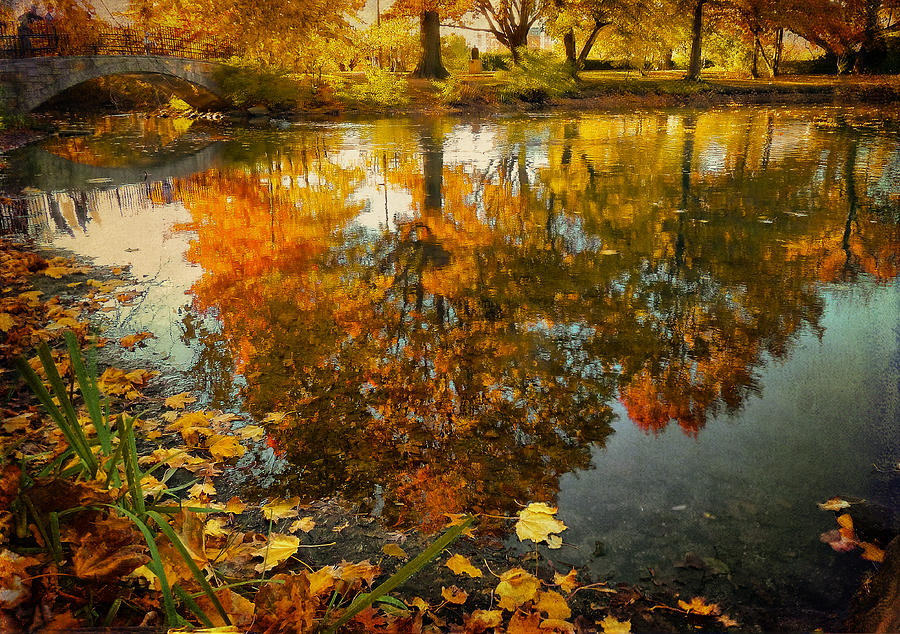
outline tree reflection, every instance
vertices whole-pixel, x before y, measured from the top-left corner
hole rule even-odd
[[[194,289],[198,308],[219,314],[225,345],[247,382],[244,401],[254,414],[287,413],[269,426],[274,443],[294,467],[280,482],[287,492],[313,497],[339,492],[358,502],[378,491],[388,521],[434,529],[451,513],[469,510],[508,515],[522,501],[554,498],[561,474],[590,465],[590,449],[611,434],[612,402],[619,397],[634,423],[658,433],[673,421],[695,436],[714,414],[735,411],[759,388],[756,373],[767,359],[784,357],[803,328],[818,330],[823,304],[816,282],[829,279],[821,237],[834,235],[850,269],[886,278],[896,274],[898,243],[896,225],[858,222],[864,209],[853,160],[835,161],[834,154],[857,156],[852,135],[814,139],[829,156],[824,165],[797,153],[782,153],[772,144],[781,124],[770,116],[734,122],[726,117],[637,115],[562,122],[510,122],[495,157],[479,169],[446,161],[446,144],[461,131],[439,120],[412,139],[392,139],[393,159],[377,143],[351,161],[324,149],[340,146],[339,132],[300,136],[247,167],[197,177],[181,188],[197,234],[189,255],[206,273]],[[376,229],[356,221],[367,203],[348,203],[375,171],[377,184],[408,193],[413,205]],[[386,122],[383,137],[410,133]],[[533,138],[549,134],[549,141],[536,147]],[[862,255],[878,253],[874,268]]]

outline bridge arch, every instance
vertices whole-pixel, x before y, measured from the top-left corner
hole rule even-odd
[[[4,60],[0,72],[0,80],[7,88],[8,98],[13,109],[20,112],[29,112],[65,90],[89,80],[112,75],[142,75],[177,78],[193,86],[202,88],[207,94],[197,90],[187,91],[178,95],[194,107],[204,107],[223,97],[223,93],[215,78],[215,70],[223,65],[219,62],[163,56],[143,55],[99,55],[95,56],[44,57]]]

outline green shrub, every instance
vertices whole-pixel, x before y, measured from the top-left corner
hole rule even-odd
[[[223,90],[226,98],[237,106],[260,104],[275,108],[293,108],[312,97],[312,87],[301,82],[290,76],[286,70],[269,67],[233,58],[227,64],[216,71],[215,78]]]
[[[456,76],[451,76],[447,80],[434,82],[440,96],[441,101],[446,105],[459,107],[464,106],[482,105],[496,102],[496,96],[491,90],[482,85],[462,80]]]
[[[336,98],[351,105],[362,106],[401,106],[409,103],[408,84],[405,79],[386,70],[377,68],[366,68],[364,81],[360,83],[353,83],[345,81],[334,86],[334,90]]]
[[[565,62],[549,52],[521,50],[519,63],[510,70],[498,72],[497,77],[501,82],[498,92],[501,101],[508,102],[517,99],[531,103],[542,103],[553,97],[557,97],[568,94],[574,94],[577,90],[576,84],[569,67]]]
[[[447,35],[441,37],[441,54],[442,60],[445,66],[451,73],[466,72],[468,68],[468,62],[471,56],[470,49],[465,39],[461,36],[455,34]]]
[[[510,56],[498,53],[481,53],[480,58],[482,62],[482,69],[485,71],[504,71],[509,70],[512,65],[512,62]]]

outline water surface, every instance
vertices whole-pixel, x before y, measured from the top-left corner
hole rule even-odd
[[[4,177],[7,189],[27,194],[4,209],[3,227],[118,265],[129,263],[146,291],[145,301],[108,316],[120,328],[154,331],[151,348],[139,353],[185,370],[206,403],[270,418],[268,446],[241,459],[277,465],[266,476],[241,482],[249,495],[342,496],[392,527],[437,530],[451,512],[509,515],[531,500],[559,504],[567,546],[551,556],[561,563],[588,567],[597,577],[634,582],[651,574],[703,589],[704,584],[730,585],[743,599],[795,613],[842,605],[862,565],[854,555],[838,556],[817,539],[834,521],[814,504],[840,492],[898,505],[900,451],[900,291],[900,151],[897,122],[877,111],[744,109],[725,111],[646,112],[470,121],[453,119],[389,120],[297,125],[288,130],[199,131],[187,123],[122,119],[97,125],[93,138],[54,141],[13,155]]]

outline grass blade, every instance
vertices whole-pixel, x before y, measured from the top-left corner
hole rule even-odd
[[[325,630],[325,634],[333,634],[360,612],[407,580],[460,536],[474,521],[474,517],[470,515],[461,524],[453,526],[442,535],[424,551],[415,558],[406,564],[387,580],[368,593],[360,596],[355,599],[339,619]]]
[[[210,584],[203,573],[197,566],[192,557],[178,536],[167,522],[160,514],[153,511],[148,511],[147,514],[155,521],[162,531],[170,540],[181,556],[184,562],[188,567],[201,588],[213,604],[228,626],[232,624],[229,616],[224,609]]]
[[[173,587],[174,592],[182,601],[197,617],[207,628],[213,628],[214,626],[212,621],[202,609],[194,600],[179,584],[175,584]]]
[[[88,371],[86,367],[75,334],[67,330],[65,337],[73,369],[78,383],[79,389],[97,433],[104,454],[108,455],[112,452],[110,431],[103,417],[101,405],[101,398],[96,379],[96,374]]]
[[[124,413],[120,418],[121,427],[120,434],[120,441],[124,446],[122,453],[125,467],[125,474],[134,511],[142,520],[146,515],[144,496],[141,485],[142,474],[139,465],[133,428],[133,419]]]
[[[169,625],[180,625],[183,621],[176,611],[171,588],[168,583],[162,562],[156,542],[151,532],[144,522],[128,510],[119,506],[108,506],[124,514],[136,525],[143,535],[151,554],[151,561],[146,565],[159,578],[162,591],[164,608],[166,613],[166,620]]]

